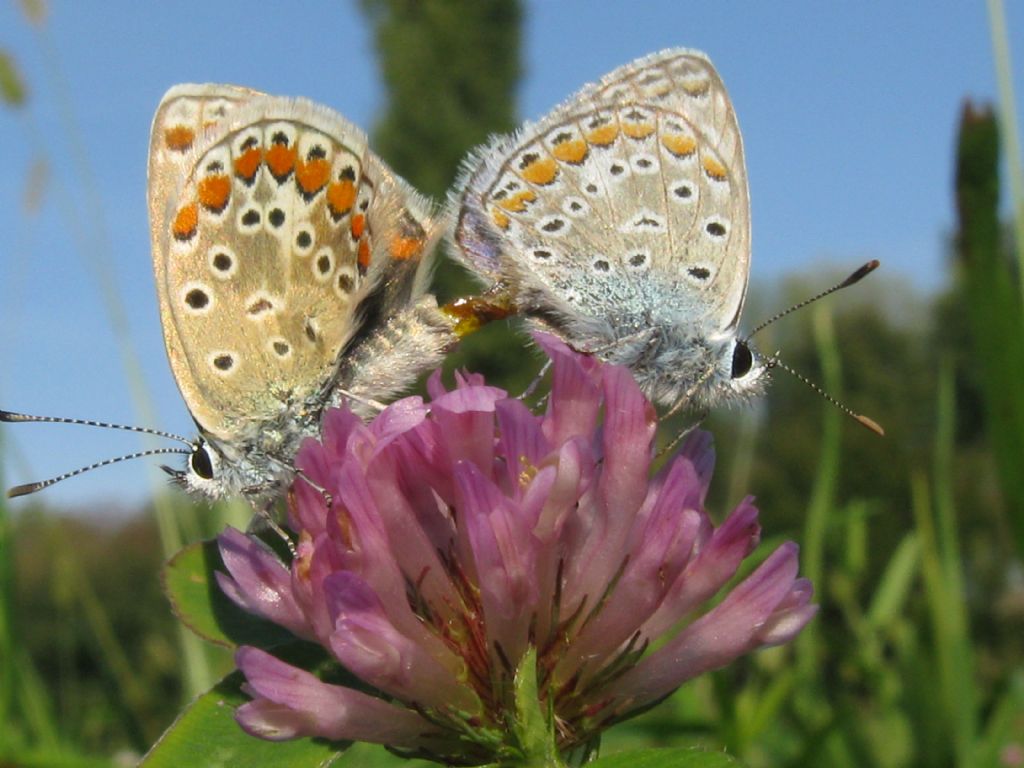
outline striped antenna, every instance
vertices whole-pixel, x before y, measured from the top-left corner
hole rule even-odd
[[[804,300],[773,316],[760,324],[747,336],[748,340],[761,330],[793,312],[809,305],[829,295],[858,282],[880,266],[880,260],[871,260],[862,266],[841,282],[823,291],[816,295]]]
[[[189,445],[189,449],[175,448],[162,448],[150,449],[107,459],[45,480],[14,486],[7,491],[8,499],[34,493],[64,480],[98,468],[121,462],[126,460],[156,455],[173,454],[190,455],[195,449],[195,442],[177,434],[148,428],[81,419],[24,414],[0,409],[0,422],[14,423],[31,422],[79,425],[135,432],[174,440]]]
[[[172,439],[193,446],[194,441],[173,433],[148,428],[110,423],[90,420],[59,417],[32,415],[8,411],[0,409],[0,422],[16,423],[27,422],[67,424],[88,426],[128,431]]]
[[[8,499],[34,493],[64,480],[98,468],[121,462],[126,460],[161,454],[175,454],[190,455],[190,450],[175,448],[157,448],[120,456],[91,464],[46,480],[29,483],[12,487],[7,492]]]
[[[776,356],[768,359],[765,364],[770,368],[777,367],[787,372],[803,383],[830,403],[868,429],[880,436],[885,436],[884,428],[869,417],[857,413],[826,392],[822,388],[782,362]]]

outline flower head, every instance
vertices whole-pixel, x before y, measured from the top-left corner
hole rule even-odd
[[[220,574],[222,587],[239,604],[324,647],[371,691],[329,684],[256,648],[241,648],[236,657],[254,700],[237,710],[243,728],[267,739],[309,735],[370,741],[458,762],[496,760],[526,750],[514,725],[523,675],[535,682],[538,711],[547,713],[559,752],[588,743],[606,727],[663,698],[693,676],[724,665],[747,651],[792,639],[814,614],[809,581],[797,578],[797,547],[784,543],[709,611],[705,604],[721,591],[760,540],[757,511],[748,497],[716,528],[703,507],[714,460],[709,434],[696,431],[657,475],[650,477],[656,414],[626,370],[577,353],[543,335],[537,339],[552,361],[552,388],[543,417],[474,375],[458,376],[454,390],[446,391],[437,375],[429,382],[430,404],[411,397],[390,406],[367,426],[345,409],[326,413],[322,442],[307,441],[295,461],[303,473],[291,495],[290,524],[300,537],[290,569],[256,541],[231,530],[220,539],[229,575]]]

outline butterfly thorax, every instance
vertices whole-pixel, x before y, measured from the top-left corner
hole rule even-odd
[[[179,479],[187,490],[213,499],[239,495],[246,497],[255,507],[280,496],[296,476],[292,460],[305,437],[317,437],[321,410],[315,403],[299,403],[284,406],[275,418],[266,422],[238,425],[228,441],[206,433],[196,442],[196,447]]]
[[[712,406],[739,404],[763,392],[767,379],[768,366],[734,331],[696,332],[692,323],[682,323],[665,329],[653,328],[643,348],[638,350],[633,362],[624,361],[633,371],[641,388],[654,402],[673,408],[680,406],[700,411],[709,410]]]

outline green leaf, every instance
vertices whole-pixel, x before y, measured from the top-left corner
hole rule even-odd
[[[892,622],[903,615],[918,573],[920,558],[920,542],[915,532],[909,532],[901,541],[894,551],[887,564],[874,594],[867,612],[868,623],[876,630],[885,628]]]
[[[650,749],[626,752],[603,757],[592,763],[588,764],[588,768],[733,768],[743,765],[724,753],[687,748],[667,748],[665,749]]]
[[[245,766],[249,768],[306,768],[333,765],[348,745],[307,738],[281,742],[271,742],[253,737],[244,732],[234,719],[234,709],[250,699],[239,689],[244,679],[241,673],[235,672],[225,678],[208,692],[195,699],[160,738],[139,764],[140,768],[177,768],[194,765],[215,768],[222,766]]]
[[[215,539],[186,546],[166,563],[162,572],[163,586],[176,616],[197,635],[211,642],[231,648],[241,645],[249,645],[267,649],[295,640],[293,635],[281,627],[246,612],[224,595],[213,576],[216,571],[226,572]]]
[[[515,677],[515,714],[516,720],[512,725],[517,740],[527,757],[525,764],[531,765],[558,766],[563,764],[558,757],[549,717],[541,708],[537,680],[537,650],[531,646],[517,669]]]

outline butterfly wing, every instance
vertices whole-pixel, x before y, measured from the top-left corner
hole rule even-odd
[[[505,286],[521,310],[542,317],[584,348],[594,348],[651,326],[668,325],[681,316],[709,333],[734,330],[745,297],[750,251],[749,201],[741,138],[734,113],[721,79],[703,53],[672,49],[628,64],[585,88],[534,126],[529,124],[513,136],[496,139],[472,158],[453,198],[455,253],[485,281]]]
[[[365,136],[338,114],[310,102],[269,96],[233,86],[178,86],[167,93],[157,112],[151,137],[149,191],[155,274],[166,345],[174,376],[193,416],[206,433],[227,442],[272,426],[281,413],[318,413],[337,377],[338,362],[349,344],[368,331],[370,296],[393,309],[417,298],[423,291],[435,229],[427,203],[397,180],[368,149]]]

